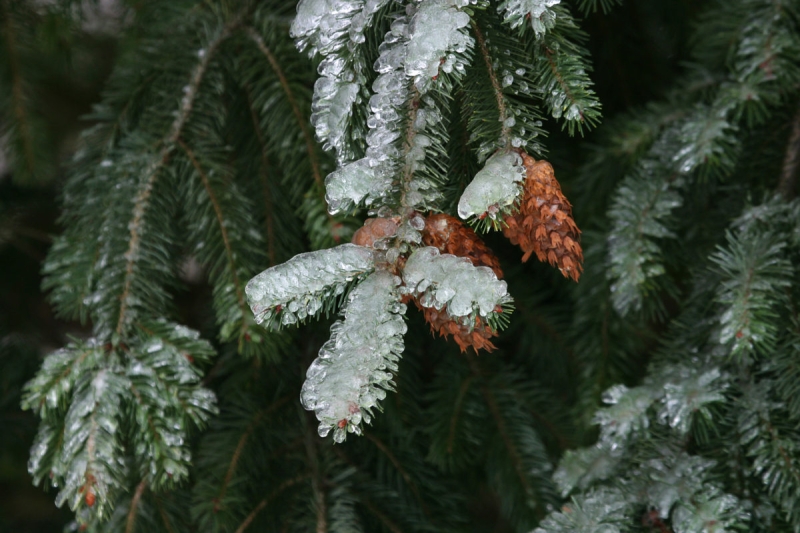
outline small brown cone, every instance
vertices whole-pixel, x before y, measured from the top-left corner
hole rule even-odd
[[[390,218],[369,218],[365,220],[364,225],[355,232],[352,238],[351,243],[367,247],[373,247],[376,241],[388,237],[393,236],[396,232],[398,228],[398,221]]]
[[[487,266],[493,270],[498,279],[502,279],[503,275],[498,258],[494,254],[471,228],[467,227],[458,219],[446,214],[433,214],[426,218],[425,227],[422,233],[422,238],[425,245],[438,248],[440,252],[467,258],[476,266]]]
[[[503,230],[504,234],[512,243],[520,246],[524,253],[523,262],[527,261],[534,252],[540,261],[547,262],[559,269],[565,277],[570,277],[577,282],[582,272],[583,253],[579,241],[580,232],[572,217],[571,205],[561,191],[560,185],[555,177],[553,167],[546,161],[537,161],[525,153],[521,153],[527,175],[521,202],[517,213],[505,217],[506,226]]]
[[[431,326],[431,332],[446,338],[451,335],[459,346],[462,353],[470,346],[477,352],[481,349],[491,352],[496,348],[489,339],[497,336],[497,332],[492,329],[480,316],[476,317],[474,326],[472,330],[452,319],[445,309],[440,310],[422,307],[415,297],[414,302],[423,313],[426,321]]]
[[[471,228],[467,227],[457,218],[444,214],[432,214],[426,218],[425,227],[421,232],[424,245],[435,247],[441,252],[469,259],[476,266],[486,266],[492,269],[499,280],[504,276],[498,259],[494,254]],[[497,332],[492,329],[482,317],[476,317],[473,329],[461,324],[450,316],[445,309],[439,310],[422,307],[415,297],[414,302],[423,313],[426,321],[430,325],[432,333],[445,337],[452,336],[463,353],[470,346],[477,352],[482,349],[490,352],[496,348],[489,339],[497,336]]]

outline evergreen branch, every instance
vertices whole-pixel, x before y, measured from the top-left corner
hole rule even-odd
[[[800,108],[799,106],[791,123],[791,132],[788,140],[777,189],[780,194],[787,200],[792,200],[796,193],[796,183],[798,172],[798,167],[800,167]]]
[[[314,141],[309,131],[305,117],[301,111],[293,92],[283,71],[275,56],[265,43],[261,36],[251,26],[247,26],[243,29],[253,41],[261,52],[267,59],[272,69],[279,80],[281,86],[285,93],[301,131],[305,142],[306,149],[312,169],[314,180],[320,190],[324,190],[324,185],[321,174],[319,162],[316,153]]]
[[[453,443],[454,443],[458,418],[463,408],[466,393],[470,386],[472,381],[477,378],[475,375],[470,375],[465,378],[459,388],[458,394],[455,401],[453,414],[450,418],[450,421],[446,449],[448,453],[453,454]]]
[[[133,216],[129,224],[130,232],[127,251],[125,255],[127,259],[124,271],[123,287],[121,293],[117,324],[115,329],[117,336],[121,338],[130,320],[127,313],[134,275],[134,270],[139,254],[144,216],[149,207],[152,191],[160,171],[166,165],[175,146],[182,134],[184,127],[190,116],[202,81],[218,48],[229,36],[233,28],[233,23],[223,29],[208,45],[194,69],[177,114],[167,134],[160,142],[161,148],[157,156],[147,168],[147,177],[142,184],[134,200]]]
[[[5,0],[3,4],[5,13],[7,51],[10,69],[12,89],[12,105],[20,133],[20,137],[24,155],[23,159],[29,176],[35,176],[35,158],[34,141],[30,129],[25,102],[21,72],[17,48],[16,37],[11,9],[10,0]]]
[[[323,491],[324,481],[320,470],[319,459],[316,452],[316,441],[308,423],[306,423],[304,429],[304,448],[311,473],[311,486],[314,497],[314,510],[316,514],[316,529],[315,533],[327,533],[328,529],[327,522],[327,513],[325,495]]]
[[[311,477],[310,473],[304,473],[284,481],[277,487],[270,492],[266,497],[262,499],[248,515],[242,523],[236,530],[235,533],[243,533],[255,519],[260,512],[274,499],[284,491],[289,488],[297,484],[302,482]]]
[[[262,419],[286,403],[291,398],[288,396],[284,396],[266,408],[258,412],[246,429],[238,441],[222,482],[217,498],[218,501],[223,501],[226,493],[243,452],[246,445],[251,436]]]
[[[248,107],[249,112],[260,150],[260,160],[261,164],[259,173],[265,202],[265,217],[268,255],[269,261],[269,266],[277,265],[276,254],[275,231],[274,227],[275,223],[273,218],[275,212],[272,195],[270,191],[269,175],[266,170],[270,168],[267,152],[267,145],[263,134],[254,108],[252,95],[250,87],[246,87],[247,91]]]
[[[408,472],[399,461],[386,444],[381,441],[378,437],[374,436],[370,431],[364,434],[389,460],[401,475],[405,482],[411,490],[424,513],[428,515],[429,511],[425,502],[422,498],[419,489]]]
[[[239,277],[235,254],[228,233],[226,220],[207,175],[197,160],[193,152],[179,137],[176,142],[183,150],[199,176],[215,214],[228,262],[228,270],[234,285],[236,299],[241,316],[240,329],[238,337],[238,350],[242,352],[247,329],[248,320],[250,315],[241,281]]]
[[[476,36],[476,40],[487,70],[491,84],[497,104],[499,119],[502,125],[501,130],[501,142],[506,148],[510,147],[511,140],[510,137],[510,129],[507,125],[507,115],[505,99],[495,71],[492,64],[492,59],[487,47],[485,39],[476,21],[473,19],[471,24]]]
[[[359,502],[363,505],[374,515],[393,533],[405,533],[395,523],[390,520],[388,516],[381,512],[379,508],[375,505],[368,499],[364,497],[362,497]]]
[[[720,249],[710,258],[717,266],[722,276],[716,300],[724,306],[720,318],[722,329],[719,334],[719,343],[731,346],[731,355],[743,361],[752,354],[774,349],[780,329],[777,323],[778,316],[774,304],[785,300],[785,291],[791,284],[793,269],[789,261],[783,257],[785,245],[783,237],[769,232],[753,231],[737,235],[727,234],[728,246]]]
[[[147,478],[144,478],[138,485],[131,501],[126,522],[125,533],[134,533],[134,529],[136,521],[138,505],[147,486]]]

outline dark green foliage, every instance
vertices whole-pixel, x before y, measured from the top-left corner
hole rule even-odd
[[[499,2],[480,1],[469,7],[472,47],[464,51],[465,73],[440,73],[425,105],[440,110],[424,165],[415,170],[442,193],[441,210],[452,214],[464,188],[495,150],[513,147],[551,160],[581,229],[585,263],[580,283],[573,286],[547,265],[519,262],[520,252],[495,233],[484,236],[502,262],[515,310],[493,353],[459,354],[453,345],[433,336],[411,304],[405,350],[394,385],[364,436],[336,446],[318,436],[315,418],[299,406],[302,382],[348,292],[323,302],[324,318],[296,328],[257,327],[243,293],[250,277],[299,253],[348,243],[366,213],[327,214],[324,179],[342,162],[364,156],[374,63],[399,3],[385,4],[347,57],[359,77],[360,90],[339,155],[318,144],[311,121],[315,66],[288,36],[294,3],[215,0],[120,2],[120,34],[92,38],[82,25],[92,18],[93,2],[0,1],[0,144],[11,179],[0,184],[0,420],[12,438],[3,444],[2,466],[18,461],[32,442],[28,476],[0,477],[0,529],[24,530],[8,510],[11,483],[55,489],[43,497],[74,510],[71,527],[96,532],[589,532],[800,531],[800,279],[800,202],[795,198],[800,132],[800,4],[795,0],[675,2],[676,17],[659,18],[658,1],[579,0],[548,6],[539,27],[523,16],[506,21]],[[72,93],[92,92],[65,114],[74,117],[95,101],[79,140],[50,111],[61,78]],[[87,49],[115,49],[114,66],[101,97],[91,91],[108,70]],[[43,260],[51,225],[34,220],[58,210],[60,229]],[[38,299],[38,266],[58,323]],[[610,41],[634,38],[640,49],[605,47]],[[60,212],[49,199],[58,188]]]

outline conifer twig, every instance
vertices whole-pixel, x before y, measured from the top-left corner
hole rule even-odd
[[[792,200],[796,193],[796,182],[798,171],[798,166],[800,166],[800,105],[794,116],[792,123],[791,131],[787,145],[778,186],[778,192],[787,200]]]
[[[226,222],[219,203],[206,173],[195,156],[193,151],[179,138],[177,141],[178,145],[182,148],[201,180],[210,202],[213,208],[220,230],[231,272],[231,277],[233,281],[236,294],[236,298],[243,318],[239,338],[239,349],[241,352],[247,327],[247,321],[246,319],[249,315],[249,309],[245,297],[243,287],[236,268],[235,253],[230,242]]]
[[[141,481],[137,487],[131,502],[126,522],[125,533],[133,533],[137,515],[137,511],[139,502],[147,485],[147,480],[146,478]]]
[[[123,289],[120,298],[119,314],[117,320],[116,333],[121,336],[127,324],[127,315],[128,297],[133,281],[134,269],[141,244],[142,220],[149,207],[150,196],[161,170],[168,162],[175,145],[180,139],[184,126],[191,114],[198,91],[215,51],[230,34],[234,26],[233,23],[224,28],[216,38],[211,42],[195,67],[192,74],[179,110],[175,119],[168,133],[161,142],[162,147],[154,162],[148,169],[149,176],[141,187],[134,200],[133,216],[129,224],[130,230],[130,237],[126,254],[126,263]]]
[[[249,526],[264,507],[272,500],[285,490],[301,482],[311,476],[308,472],[289,479],[282,483],[257,504],[257,505],[244,520],[235,533],[243,533]]]
[[[500,83],[494,70],[490,53],[487,47],[485,39],[476,22],[473,19],[472,25],[481,54],[484,60],[491,83],[498,108],[499,120],[502,124],[501,135],[501,140],[505,146],[510,146],[511,138],[510,129],[507,125],[507,113],[505,101]]]
[[[20,65],[16,45],[16,36],[12,19],[11,3],[7,0],[3,3],[6,17],[6,37],[11,75],[13,109],[17,120],[23,147],[25,163],[31,176],[33,175],[35,164],[35,156],[33,148],[33,142],[28,122],[25,108]]]

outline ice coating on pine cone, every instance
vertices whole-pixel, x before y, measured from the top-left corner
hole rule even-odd
[[[279,313],[282,324],[291,324],[318,313],[324,300],[343,292],[346,283],[374,268],[373,253],[371,249],[351,244],[345,244],[332,248],[299,254],[286,262],[267,269],[250,280],[246,287],[247,298],[257,323],[262,323]]]
[[[513,204],[522,190],[522,183],[525,179],[525,172],[520,155],[515,152],[499,152],[488,159],[484,167],[477,173],[472,181],[465,189],[459,201],[458,208],[458,214],[463,219],[488,213],[493,217],[500,210]]]
[[[554,11],[550,10],[549,8],[560,3],[562,0],[506,0],[498,5],[498,12],[502,13],[504,17],[504,21],[514,28],[521,26],[527,17],[538,38],[550,28],[554,25],[556,16]]]
[[[408,55],[405,66],[405,73],[414,78],[417,89],[424,92],[429,88],[432,80],[437,77],[440,67],[449,72],[455,69],[463,72],[465,67],[459,59],[459,55],[464,53],[474,43],[465,28],[470,24],[470,16],[459,9],[469,3],[462,0],[422,0],[411,21],[411,33],[408,45]]]
[[[425,220],[425,224],[422,233],[422,239],[425,245],[435,247],[442,253],[468,258],[476,266],[486,266],[492,269],[498,279],[503,279],[503,274],[499,260],[495,254],[486,245],[473,229],[465,225],[459,219],[443,213],[429,215]]]
[[[475,267],[469,259],[440,253],[438,249],[433,247],[418,248],[408,259],[403,269],[404,291],[418,298],[421,305],[438,309],[446,308],[449,315],[454,318],[470,317],[475,312],[484,317],[494,312],[497,306],[510,301],[507,291],[507,284],[498,279],[490,267]]]
[[[308,410],[313,410],[320,422],[319,433],[324,437],[334,428],[334,440],[342,443],[348,431],[360,434],[361,421],[370,422],[372,409],[386,394],[386,390],[393,390],[393,374],[397,369],[397,363],[404,349],[403,336],[407,328],[402,316],[406,309],[397,290],[400,279],[387,271],[377,271],[370,275],[351,292],[343,311],[344,319],[336,322],[331,328],[332,337],[320,350],[319,355],[307,370],[307,376],[301,392],[302,405]]]

